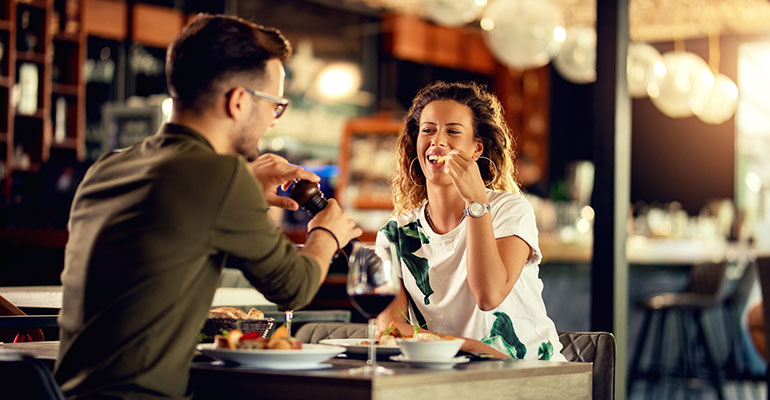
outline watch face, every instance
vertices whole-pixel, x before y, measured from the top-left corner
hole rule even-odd
[[[469,205],[468,210],[469,214],[473,217],[477,218],[483,216],[485,212],[485,207],[482,203],[476,202],[474,202]]]

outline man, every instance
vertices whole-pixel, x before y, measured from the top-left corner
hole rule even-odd
[[[186,396],[189,369],[199,334],[212,301],[227,253],[245,260],[242,270],[251,283],[272,301],[288,308],[299,308],[309,303],[323,280],[335,250],[362,233],[334,200],[308,224],[308,228],[321,227],[310,234],[299,252],[267,217],[268,205],[297,209],[295,201],[275,195],[278,187],[298,177],[318,182],[319,178],[275,155],[258,155],[258,142],[289,102],[282,98],[284,74],[282,63],[290,54],[289,44],[279,32],[230,16],[201,15],[187,26],[168,48],[166,74],[174,105],[171,120],[154,135],[125,150],[106,155],[91,167],[75,195],[69,222],[70,234],[62,277],[64,292],[63,305],[59,318],[61,346],[54,375],[69,398],[177,398]]]

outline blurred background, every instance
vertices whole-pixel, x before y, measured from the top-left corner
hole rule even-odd
[[[499,96],[516,140],[517,178],[535,209],[544,259],[541,271],[547,308],[560,330],[590,330],[590,272],[594,216],[592,201],[607,193],[595,193],[596,112],[607,106],[596,99],[596,2],[591,0],[237,0],[215,1],[189,0],[0,0],[0,285],[59,285],[69,208],[75,190],[89,165],[105,152],[130,145],[151,134],[168,118],[171,107],[164,76],[165,48],[197,12],[228,13],[281,29],[295,50],[287,64],[286,96],[292,103],[261,143],[261,152],[274,152],[321,175],[323,192],[338,199],[366,231],[363,240],[371,240],[392,211],[388,178],[395,165],[395,143],[403,116],[417,90],[434,80],[481,82]],[[627,255],[630,266],[629,348],[637,342],[645,310],[635,302],[655,292],[686,290],[693,266],[708,259],[726,262],[721,298],[740,296],[736,323],[744,328],[744,309],[759,298],[757,283],[752,280],[740,294],[736,288],[752,268],[749,249],[770,249],[770,33],[770,2],[763,0],[630,0],[626,78],[631,101],[631,160]],[[724,378],[753,382],[744,394],[759,393],[765,365],[748,342],[731,351],[731,334],[714,333]],[[307,217],[301,212],[276,212],[275,219],[293,241],[302,242]],[[312,308],[350,307],[341,285],[332,279],[320,292]],[[739,350],[746,365],[729,364]],[[698,395],[716,395],[708,386]]]

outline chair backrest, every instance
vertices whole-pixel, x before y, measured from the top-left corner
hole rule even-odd
[[[757,280],[757,272],[753,261],[739,264],[738,267],[742,268],[742,273],[733,287],[732,290],[725,299],[726,304],[735,305],[742,309],[745,305]]]
[[[317,343],[321,340],[326,339],[361,338],[368,338],[367,324],[359,323],[322,322],[308,322],[301,326],[295,333],[295,337],[304,343]]]
[[[757,257],[756,261],[763,301],[763,313],[765,329],[764,331],[765,335],[765,339],[766,349],[770,349],[770,335],[767,335],[767,325],[770,320],[770,255]],[[767,386],[770,387],[770,369],[766,375]]]
[[[615,374],[616,347],[614,334],[606,332],[559,332],[559,338],[563,348],[562,353],[568,361],[583,362],[593,362],[592,384],[593,400],[607,400],[614,399],[615,391],[614,380]]]
[[[14,399],[37,400],[64,400],[64,397],[50,370],[39,360],[26,354],[10,353],[0,353],[0,397],[10,400]]]
[[[727,268],[725,262],[716,262],[712,263],[701,263],[693,265],[690,273],[689,280],[684,292],[689,293],[707,296],[714,296],[714,298],[720,295],[724,285],[725,279],[725,273]]]

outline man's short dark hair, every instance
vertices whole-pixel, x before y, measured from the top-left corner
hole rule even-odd
[[[291,48],[285,37],[275,28],[265,27],[237,17],[226,15],[199,14],[170,45],[167,51],[166,73],[169,90],[174,102],[175,108],[182,110],[201,111],[213,104],[214,96],[218,91],[218,85],[240,74],[260,79],[264,74],[267,60],[275,58],[285,62],[291,54]]]

